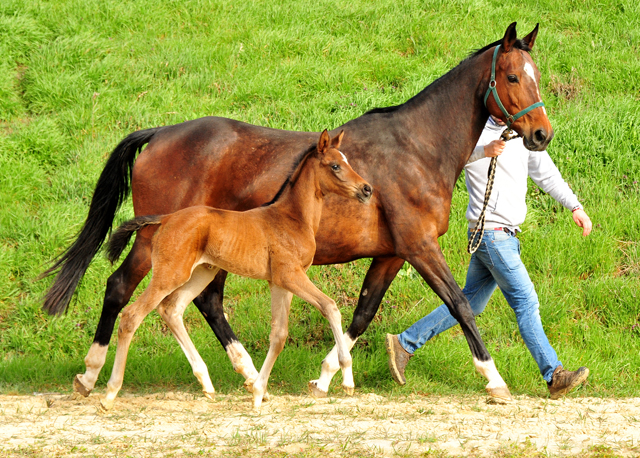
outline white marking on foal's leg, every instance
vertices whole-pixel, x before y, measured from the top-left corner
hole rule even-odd
[[[77,374],[73,384],[74,386],[74,391],[86,397],[90,394],[94,387],[100,372],[105,362],[108,349],[108,345],[103,346],[95,342],[91,346],[89,351],[84,360],[86,367],[85,374]]]
[[[308,383],[313,395],[319,397],[326,396],[331,381],[333,377],[340,369],[337,346],[335,346],[325,358],[322,363],[321,377]],[[352,340],[348,333],[344,333],[343,337],[349,350],[351,350],[358,338]]]
[[[483,362],[480,361],[474,357],[473,359],[474,365],[477,371],[489,381],[485,388],[489,389],[496,388],[506,386],[506,384],[497,370],[493,359]]]

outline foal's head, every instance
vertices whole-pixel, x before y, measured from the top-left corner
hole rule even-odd
[[[367,182],[352,169],[346,157],[339,149],[345,131],[341,131],[335,138],[331,139],[326,129],[322,133],[317,145],[316,155],[320,162],[317,176],[323,193],[333,193],[347,197],[351,197],[356,198],[362,202],[367,202],[370,198],[372,194],[372,188]]]
[[[538,31],[538,24],[532,32],[521,40],[517,39],[515,21],[507,29],[503,38],[499,43],[499,47],[495,63],[495,88],[504,107],[510,115],[514,115],[541,101],[539,88],[540,78],[540,73],[528,52],[533,48]],[[526,148],[530,150],[539,151],[546,149],[554,134],[544,106],[538,106],[520,117],[512,123],[512,128],[522,136]],[[490,94],[486,100],[486,106],[491,114],[507,123],[507,118],[500,108],[494,96]]]

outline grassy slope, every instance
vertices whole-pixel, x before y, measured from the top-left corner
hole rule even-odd
[[[40,312],[40,301],[49,281],[33,281],[51,259],[62,251],[83,223],[96,180],[111,149],[130,131],[213,114],[278,128],[315,131],[335,127],[375,107],[402,103],[463,59],[467,53],[501,37],[508,23],[517,19],[521,35],[542,23],[534,55],[543,75],[541,89],[557,134],[549,151],[596,224],[592,236],[582,239],[568,212],[534,186],[530,188],[529,213],[521,238],[524,260],[537,287],[544,325],[563,362],[571,368],[587,364],[593,373],[582,395],[638,395],[640,358],[640,160],[638,153],[640,142],[640,13],[636,1],[538,1],[535,5],[492,1],[318,2],[147,1],[120,2],[74,1],[31,2],[4,0],[0,6],[0,278],[0,364],[0,391],[69,390],[73,375],[84,370],[83,360],[96,328],[106,279],[113,270],[101,255],[92,264],[66,317],[56,320]],[[474,371],[462,332],[455,329],[430,342],[408,366],[409,387],[396,388],[387,373],[383,333],[399,332],[439,304],[439,300],[406,264],[385,298],[376,319],[353,350],[358,389],[385,392],[479,393],[485,383]],[[156,315],[150,316],[138,332],[131,351],[124,388],[198,387],[183,355]],[[317,312],[298,300],[293,307],[289,342],[273,370],[271,391],[300,392],[319,372],[319,364],[333,342],[327,325]],[[485,341],[514,393],[544,394],[544,385],[518,333],[513,313],[498,292],[478,322]],[[231,323],[259,365],[268,347],[268,291],[265,285],[233,277],[227,284],[226,304]],[[216,387],[229,393],[242,385],[203,319],[192,306],[186,313],[186,323],[211,372]],[[341,304],[345,321],[349,322],[369,260],[342,266],[311,269],[312,278]],[[463,285],[468,259],[464,237],[466,194],[461,180],[454,194],[450,232],[440,240],[456,279]],[[111,369],[113,346],[97,387],[102,390]],[[133,213],[129,204],[118,217],[120,221]]]

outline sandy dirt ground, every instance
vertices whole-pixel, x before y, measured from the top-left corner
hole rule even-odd
[[[132,456],[136,457],[175,456],[257,456],[261,457],[364,456],[640,456],[640,398],[614,400],[590,398],[565,399],[557,401],[519,396],[513,406],[488,405],[484,397],[452,397],[420,396],[388,398],[372,394],[357,394],[353,397],[339,396],[320,400],[305,396],[273,396],[258,413],[252,411],[250,395],[219,395],[213,402],[193,393],[168,393],[145,395],[121,395],[112,411],[104,413],[99,410],[99,395],[76,399],[69,395],[36,393],[31,396],[0,396],[0,456]]]

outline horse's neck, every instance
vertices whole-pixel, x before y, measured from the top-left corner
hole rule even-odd
[[[319,160],[314,157],[308,157],[301,166],[301,169],[297,175],[294,182],[290,184],[279,200],[273,205],[278,211],[286,214],[293,219],[312,228],[314,235],[317,231],[319,226],[323,203],[322,192],[317,178],[316,171]]]
[[[446,169],[451,171],[453,185],[470,156],[480,136],[489,114],[483,103],[484,92],[488,85],[491,61],[490,52],[486,51],[480,55],[475,56],[462,62],[456,67],[404,104],[402,108],[399,121],[411,129],[413,139],[425,146],[425,160],[433,166],[435,162],[446,163]]]

